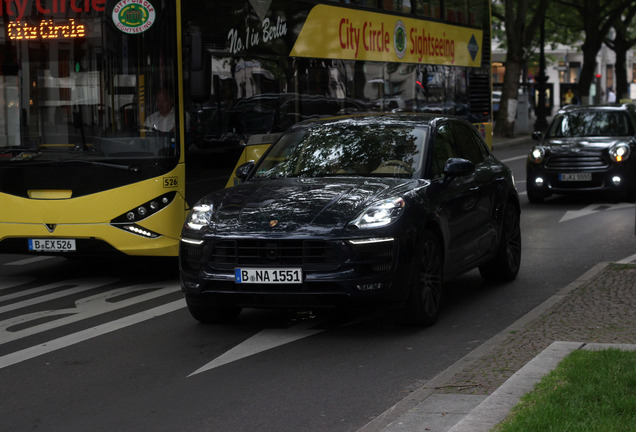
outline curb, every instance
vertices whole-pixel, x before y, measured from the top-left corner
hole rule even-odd
[[[400,423],[413,423],[407,419],[411,410],[417,410],[435,392],[436,388],[441,387],[459,372],[467,369],[490,351],[501,344],[510,333],[521,329],[542,315],[554,305],[561,301],[571,292],[589,282],[609,264],[607,261],[599,263],[526,314],[440,373],[429,381],[357,431],[358,432],[390,432],[399,431]],[[468,416],[478,404],[485,402],[490,396],[482,396],[467,410],[463,409],[454,410],[451,403],[445,407],[444,411],[439,414],[446,416],[447,412],[461,417],[451,424],[442,425],[444,430],[448,430],[458,422],[462,422],[464,417]],[[452,432],[469,431],[469,429],[459,429]],[[477,432],[473,425],[469,432]],[[510,409],[506,409],[503,419]],[[574,343],[579,347],[583,343]],[[391,426],[399,426],[395,428],[388,428]],[[494,427],[497,422],[489,426]]]
[[[613,348],[629,351],[636,351],[636,344],[606,344],[594,343],[588,344],[581,342],[566,342],[556,341],[545,349],[510,378],[500,387],[451,428],[448,432],[487,432],[505,419],[510,411],[520,400],[525,394],[533,390],[536,384],[548,373],[557,366],[560,361],[575,350],[598,351]]]

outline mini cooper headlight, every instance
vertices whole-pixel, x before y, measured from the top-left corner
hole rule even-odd
[[[611,159],[615,162],[621,162],[626,161],[630,154],[630,149],[629,145],[624,143],[620,143],[615,145],[610,148],[609,153]]]
[[[405,204],[404,200],[399,197],[384,200],[376,203],[367,208],[363,213],[352,222],[353,225],[361,229],[382,227],[390,224],[399,218],[403,211]]]
[[[545,156],[545,149],[542,147],[534,147],[531,151],[529,155],[529,160],[534,163],[541,163],[543,160]]]
[[[187,219],[186,224],[187,227],[194,230],[199,230],[203,228],[212,224],[213,205],[208,203],[201,203],[194,206],[191,211]]]

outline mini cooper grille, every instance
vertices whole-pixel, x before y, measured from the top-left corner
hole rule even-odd
[[[608,165],[607,161],[600,155],[588,154],[577,154],[575,155],[554,155],[548,158],[545,165],[548,169],[569,170],[592,169],[599,169],[606,168]]]
[[[275,240],[253,239],[245,239],[241,240],[224,240],[216,242],[212,245],[209,261],[211,266],[218,269],[229,269],[235,266],[256,265],[301,266],[306,269],[323,270],[334,268],[339,264],[336,255],[328,242],[304,240]]]

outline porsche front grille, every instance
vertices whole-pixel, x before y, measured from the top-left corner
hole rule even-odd
[[[335,253],[328,242],[311,240],[275,240],[253,239],[241,239],[239,240],[223,240],[215,242],[210,249],[209,263],[213,268],[222,269],[231,269],[236,266],[257,265],[268,266],[272,265],[281,266],[302,266],[306,269],[325,270],[334,268],[339,264]]]

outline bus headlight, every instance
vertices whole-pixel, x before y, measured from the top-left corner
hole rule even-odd
[[[111,224],[133,223],[138,222],[160,211],[171,203],[176,196],[176,192],[173,191],[162,195],[150,201],[141,204],[119,216],[111,220]]]

